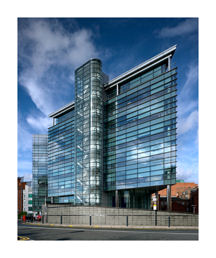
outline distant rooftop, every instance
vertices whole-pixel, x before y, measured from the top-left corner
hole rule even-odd
[[[181,182],[177,183],[171,186],[171,196],[174,197],[181,195],[184,191],[188,190],[188,191],[198,187],[198,184],[187,182]],[[158,193],[160,196],[161,197],[166,197],[167,195],[167,189],[163,189],[163,190],[158,191]]]

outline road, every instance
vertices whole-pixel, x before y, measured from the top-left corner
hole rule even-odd
[[[58,227],[56,226],[30,225],[19,223],[18,226],[18,236],[22,238],[19,239],[25,238],[23,240],[29,239],[30,240],[198,240],[198,230],[185,229],[183,230],[169,230],[159,229],[155,230],[151,229],[120,229],[80,228]]]

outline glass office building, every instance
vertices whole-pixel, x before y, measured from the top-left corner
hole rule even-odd
[[[47,149],[48,145],[48,136],[46,135],[33,135],[32,162],[32,210],[37,212],[41,211],[41,206],[45,203],[47,195],[47,165],[48,159],[47,161],[48,155]]]
[[[50,114],[53,120],[53,126],[48,129],[48,196],[52,198],[53,203],[71,203],[75,205],[96,205],[141,208],[150,208],[151,194],[170,185],[175,184],[176,176],[176,77],[177,71],[176,67],[171,68],[171,59],[177,46],[173,46],[112,80],[108,81],[102,70],[102,62],[97,59],[92,59],[80,67],[75,72],[75,101]]]

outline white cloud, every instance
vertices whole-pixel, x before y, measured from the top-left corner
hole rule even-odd
[[[18,149],[21,151],[28,151],[32,149],[32,134],[28,132],[25,128],[26,127],[21,126],[20,122],[18,125],[18,140],[19,144],[18,145]]]
[[[189,98],[192,94],[194,89],[197,87],[198,75],[198,67],[199,66],[190,64],[187,71],[188,71],[186,75],[186,79],[184,84],[181,88],[181,90],[179,96],[179,101],[183,101],[185,104],[185,100]]]
[[[189,142],[188,139],[188,135],[184,134],[182,138],[181,136],[181,141],[178,143],[177,168],[177,179],[183,179],[187,182],[193,182],[198,183],[198,172],[199,168],[198,161],[199,160],[198,153],[196,137],[196,133],[195,131],[193,136],[193,134],[189,136],[190,140]]]
[[[93,43],[91,31],[83,29],[69,33],[60,25],[58,21],[49,23],[49,19],[21,19],[19,23],[19,55],[18,59],[19,63],[19,85],[25,89],[31,98],[37,109],[41,111],[40,116],[35,110],[31,110],[25,121],[22,114],[18,115],[23,118],[18,121],[18,146],[19,154],[18,169],[19,173],[31,171],[31,162],[23,161],[23,157],[29,156],[32,148],[32,132],[44,133],[50,125],[48,114],[49,114],[72,100],[73,96],[73,91],[72,83],[74,83],[74,69],[92,57],[98,57],[98,52]],[[29,177],[29,173],[25,174]]]
[[[30,116],[27,117],[27,121],[30,126],[35,129],[41,131],[47,131],[48,127],[52,126],[51,125],[51,123],[50,118],[46,117],[40,117],[42,116],[34,117],[30,115]]]
[[[187,182],[193,182],[198,183],[198,143],[197,139],[198,131],[198,103],[196,95],[197,95],[198,69],[197,65],[189,64],[185,77],[185,81],[181,80],[183,83],[180,88],[180,92],[178,96],[178,110],[177,117],[178,115],[177,128],[178,141],[177,170],[177,179],[183,179]]]
[[[89,31],[84,29],[76,31],[70,34],[64,30],[62,26],[56,21],[56,23],[51,23],[47,20],[33,19],[28,20],[27,26],[20,25],[19,36],[19,61],[20,67],[19,82],[27,91],[32,100],[40,111],[46,116],[62,105],[66,104],[64,97],[68,98],[68,92],[72,92],[71,78],[75,68],[77,67],[90,58],[98,56],[98,53],[92,41],[92,33]]]
[[[197,105],[198,105],[197,101],[191,100],[190,99],[187,103],[183,101],[182,102],[178,107],[178,117],[182,117],[186,114],[196,109],[197,109]]]
[[[158,33],[158,36],[161,38],[173,37],[178,36],[184,36],[192,33],[196,31],[198,26],[198,21],[199,20],[191,18],[193,19],[187,19],[181,22],[177,25],[172,27],[165,27],[161,29]]]
[[[32,162],[28,160],[18,160],[18,176],[24,177],[24,181],[31,181],[32,179]]]
[[[18,163],[18,170],[22,170],[27,171],[25,170],[31,171],[32,169],[32,162],[27,160],[19,160]]]
[[[27,75],[23,74],[20,78],[20,81],[25,88],[26,88],[28,93],[38,109],[43,113],[47,115],[53,111],[55,105],[54,104],[53,98],[54,92],[52,93],[50,89],[48,87],[46,88],[43,82],[38,82],[37,79]]]
[[[19,174],[19,177],[24,177],[24,182],[32,181],[32,174],[30,173],[26,173],[28,172],[24,173],[23,172]]]
[[[196,161],[194,161],[189,164],[183,163],[177,163],[177,179],[182,179],[186,182],[193,182],[198,183],[198,165]]]
[[[199,129],[198,127],[197,132],[195,142],[196,145],[199,146]]]
[[[178,135],[184,134],[185,133],[195,128],[196,126],[197,128],[198,122],[198,112],[199,111],[195,110],[193,111],[185,118],[179,119],[178,126]]]
[[[177,112],[178,118],[178,134],[181,135],[186,133],[197,127],[198,127],[198,103],[194,96],[196,94],[197,88],[198,73],[198,69],[197,65],[193,66],[194,65],[190,64],[187,71],[185,81],[182,87],[178,97],[178,114]]]

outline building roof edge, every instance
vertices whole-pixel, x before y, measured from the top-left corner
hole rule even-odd
[[[110,81],[104,86],[106,87],[113,84],[117,82],[128,75],[129,75],[135,72],[143,67],[144,67],[151,64],[156,61],[164,57],[169,55],[173,56],[174,53],[176,49],[177,45],[177,44],[165,50],[153,57],[145,61],[129,70],[114,78]]]
[[[53,117],[54,118],[71,109],[74,108],[75,104],[74,100],[73,102],[71,102],[65,105],[56,111],[51,113],[51,114],[48,115],[49,117]]]

